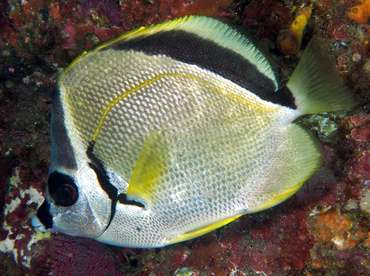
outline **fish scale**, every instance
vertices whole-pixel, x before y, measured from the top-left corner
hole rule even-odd
[[[206,132],[198,138],[191,139],[198,147],[193,149],[189,149],[190,152],[197,152],[198,159],[193,154],[188,160],[182,168],[178,166],[184,162],[174,161],[176,168],[175,172],[169,174],[168,179],[164,178],[162,182],[169,183],[178,183],[176,175],[176,171],[187,171],[191,168],[202,168],[189,174],[193,176],[199,175],[199,170],[204,175],[214,175],[217,180],[213,183],[202,183],[201,179],[188,179],[181,176],[181,181],[183,184],[182,191],[195,191],[190,197],[199,199],[183,205],[181,209],[176,212],[178,226],[183,229],[187,229],[187,225],[196,225],[204,222],[204,215],[211,218],[223,215],[227,217],[235,215],[235,210],[238,210],[232,202],[226,201],[235,199],[240,189],[240,184],[245,183],[242,178],[238,178],[238,171],[246,172],[249,170],[239,168],[234,165],[232,161],[227,162],[226,155],[230,155],[230,151],[223,155],[222,163],[212,158],[213,163],[209,164],[210,158],[206,157],[214,151],[202,151],[199,147],[203,145],[215,144],[215,147],[227,149],[224,145],[219,145],[220,141],[213,141],[210,143]],[[151,192],[157,196],[152,198],[152,203],[162,202],[160,210],[153,209],[153,213],[159,213],[156,219],[164,221],[168,224],[175,218],[168,216],[167,210],[172,210],[174,207],[172,202],[163,200],[169,198],[173,188],[160,183],[156,186],[160,189]],[[234,144],[228,148],[238,149],[239,155],[243,148],[240,144],[229,140],[227,144]],[[223,171],[236,176],[232,181],[225,179],[225,175],[221,173]],[[210,205],[203,203],[212,198],[214,202]],[[255,155],[248,153],[249,158],[254,159]],[[212,170],[219,170],[219,175],[215,174]],[[222,142],[225,144],[224,137],[220,137]],[[221,185],[227,181],[228,185]],[[173,167],[165,165],[168,169]],[[220,168],[220,164],[225,165]],[[192,214],[199,214],[196,216],[190,214]],[[230,196],[225,197],[225,194]]]
[[[110,120],[109,116],[107,116],[104,121],[102,132],[108,135],[112,132],[110,131],[112,125],[119,127],[121,123],[116,120]],[[96,147],[97,153],[99,150],[99,141],[102,141],[103,145],[108,143],[112,144],[109,137],[103,136],[96,140]],[[122,167],[129,168],[128,163],[133,163],[131,159],[137,159],[138,155],[138,151],[135,155],[130,158],[128,156],[120,155],[123,157],[120,159],[131,160],[124,163]],[[132,121],[132,115],[129,111],[124,109],[121,105],[125,105],[123,104],[117,103],[114,108],[118,110],[122,110],[122,112],[128,114],[128,116]],[[136,133],[142,131],[138,127],[143,128],[144,125],[138,126],[134,123],[129,125],[134,128],[129,132]],[[83,135],[87,137],[91,137],[94,132],[94,128],[96,131],[96,124],[95,127],[90,127]],[[162,113],[157,116],[152,116],[148,115],[148,117],[153,118],[154,121],[162,119]],[[182,116],[186,113],[178,107],[179,108],[175,111]],[[136,99],[134,98],[131,102],[131,107],[138,107],[135,104]],[[101,107],[100,105],[94,110],[94,114],[98,114]],[[167,119],[174,114],[165,113],[163,117]],[[155,103],[159,106],[159,110],[165,110],[163,106],[160,105],[160,101]],[[108,115],[112,114],[113,115],[118,113],[112,108]],[[186,105],[187,112],[188,113],[195,111],[190,109],[189,105]],[[86,126],[85,121],[78,127],[82,128]],[[129,172],[125,176],[127,181],[131,175]],[[100,119],[90,120],[90,126],[92,122],[99,121]],[[148,123],[148,129],[153,123],[153,121]],[[174,104],[167,101],[162,104]],[[175,118],[171,121],[178,122],[177,118]],[[73,82],[79,82],[75,79],[69,81]],[[105,103],[106,106],[110,104],[108,100]],[[199,103],[200,98],[197,96],[197,103]],[[203,99],[202,102],[205,102],[209,99]],[[121,151],[125,151],[125,148],[121,148]],[[126,98],[122,99],[122,102],[127,99]],[[136,148],[140,149],[140,144]],[[108,157],[102,155],[103,159],[104,158]],[[79,109],[77,105],[75,110]],[[120,94],[115,97],[119,98]],[[161,128],[160,124],[157,128]],[[149,91],[152,91],[149,86]],[[215,98],[214,102],[218,101]],[[146,139],[143,137],[142,141]],[[87,139],[85,143],[89,142]],[[167,90],[171,90],[168,87]],[[162,93],[159,90],[158,93]],[[101,97],[98,94],[97,97]],[[203,105],[203,109],[206,107]],[[203,112],[201,110],[197,112]],[[142,114],[146,114],[143,111]],[[184,120],[181,117],[180,120]],[[122,129],[121,133],[124,131]],[[135,111],[132,112],[135,114]]]

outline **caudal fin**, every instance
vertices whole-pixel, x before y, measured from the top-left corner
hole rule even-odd
[[[357,104],[357,102],[349,90],[340,79],[334,62],[325,48],[324,44],[317,38],[313,38],[307,46],[296,69],[287,84],[287,86],[295,96],[297,108],[304,114],[308,114],[324,112],[329,112],[347,109]]]

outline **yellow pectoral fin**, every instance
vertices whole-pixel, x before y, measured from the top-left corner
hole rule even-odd
[[[161,175],[166,168],[169,161],[169,157],[170,155],[169,150],[165,142],[165,137],[158,131],[153,131],[146,140],[143,146],[135,166],[133,174],[130,180],[127,192],[128,199],[143,199],[146,203],[151,203],[151,197],[153,189],[160,181]]]
[[[188,232],[176,238],[169,241],[168,244],[171,244],[180,242],[192,239],[200,236],[212,231],[225,225],[235,220],[241,216],[243,216],[241,214],[236,216],[220,221],[202,228],[197,229],[190,232]]]

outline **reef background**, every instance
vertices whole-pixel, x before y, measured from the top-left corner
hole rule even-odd
[[[370,25],[366,23],[370,14],[370,1],[324,0],[311,1],[297,0],[251,0],[247,1],[227,0],[118,0],[114,1],[84,0],[59,1],[55,0],[0,0],[0,204],[2,211],[0,217],[0,275],[307,275],[370,275],[370,151],[369,147],[370,129],[369,103],[370,65]],[[184,15],[199,14],[222,18],[227,22],[244,26],[270,52],[281,74],[283,83],[293,71],[302,52],[287,57],[277,50],[276,41],[279,32],[289,27],[296,15],[297,8],[312,5],[312,15],[303,34],[302,49],[314,33],[322,36],[338,65],[342,79],[360,99],[360,106],[350,111],[301,117],[300,121],[319,139],[325,154],[325,164],[303,187],[297,194],[279,206],[256,214],[244,216],[235,222],[199,238],[160,249],[142,250],[112,247],[87,239],[54,234],[50,235],[35,235],[30,221],[42,201],[48,172],[50,147],[49,124],[52,91],[59,73],[76,57],[94,44],[139,26],[157,23]],[[363,11],[361,20],[351,20],[348,14]]]

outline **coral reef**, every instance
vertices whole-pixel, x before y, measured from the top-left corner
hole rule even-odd
[[[61,1],[29,0],[0,0],[0,165],[0,204],[3,210],[0,215],[0,275],[366,275],[370,274],[370,120],[369,112],[370,58],[370,27],[367,14],[359,12],[365,11],[369,1],[321,0],[312,1],[296,0],[239,1],[235,0],[200,1],[176,0],[161,1],[127,0],[114,1],[82,0]],[[319,139],[325,158],[323,167],[289,200],[271,209],[255,214],[242,217],[233,223],[199,238],[159,249],[140,249],[118,248],[98,243],[92,240],[55,234],[49,235],[34,234],[30,221],[42,199],[48,171],[50,146],[49,135],[49,121],[52,90],[59,72],[81,53],[97,43],[134,28],[189,14],[203,14],[217,17],[234,24],[243,24],[261,44],[270,51],[282,76],[280,81],[284,83],[295,68],[301,54],[287,56],[278,52],[276,40],[281,31],[288,28],[301,7],[312,5],[312,14],[302,34],[302,49],[314,33],[322,36],[336,61],[343,80],[359,98],[360,103],[355,110],[307,116],[299,119],[299,123],[304,125]]]

